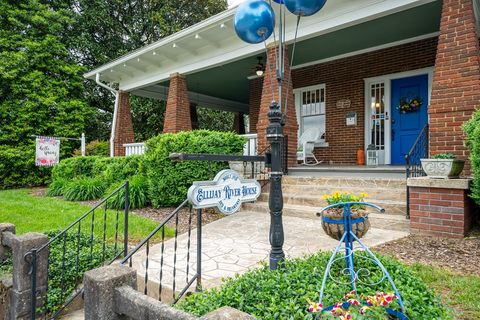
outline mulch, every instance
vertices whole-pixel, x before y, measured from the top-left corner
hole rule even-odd
[[[145,208],[131,210],[134,214],[145,217],[158,222],[163,222],[176,208],[159,208],[147,207]],[[189,209],[185,208],[180,211],[178,217],[178,234],[184,233],[188,231],[190,218]],[[224,215],[216,212],[215,210],[209,209],[204,209],[202,213],[202,226],[222,218]],[[193,209],[191,213],[191,228],[194,229],[196,228],[197,220],[197,215],[196,210]],[[172,219],[167,225],[175,229],[176,219]]]
[[[480,276],[480,243],[480,231],[476,230],[468,237],[461,239],[439,238],[427,236],[411,235],[407,237],[377,246],[373,250],[382,254],[393,256],[406,264],[420,263],[437,267],[444,268],[456,273],[467,274],[471,274]]]

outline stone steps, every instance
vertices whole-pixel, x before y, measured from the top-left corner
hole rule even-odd
[[[368,215],[372,226],[374,228],[389,230],[404,231],[409,230],[409,220],[406,219],[404,215],[397,214],[379,213],[376,211],[378,213],[372,212]],[[288,204],[284,205],[283,214],[285,216],[294,217],[311,220],[312,223],[320,223],[320,219],[317,215],[319,208],[309,206],[293,205]],[[244,204],[243,210],[248,211],[253,211],[260,214],[269,214],[268,202],[258,202],[256,203],[248,203]]]

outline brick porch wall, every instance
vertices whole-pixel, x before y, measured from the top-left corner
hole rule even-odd
[[[257,150],[260,152],[264,150],[268,143],[266,137],[266,130],[269,124],[268,115],[269,107],[273,99],[274,100],[278,101],[279,93],[276,77],[275,65],[277,48],[271,45],[268,48],[268,55],[262,91],[261,100],[256,127],[258,135],[258,141]],[[292,83],[289,79],[290,77],[290,65],[287,52],[285,53],[285,67],[284,84],[282,90],[283,100],[288,99],[289,108],[286,117],[286,123],[283,129],[283,135],[288,137],[288,166],[295,166],[297,163],[296,155],[297,147],[297,135],[298,127],[295,110]],[[273,80],[273,97],[272,94],[272,88],[270,80]],[[287,86],[290,86],[289,90],[287,90]],[[287,91],[289,92],[287,97]]]
[[[475,214],[475,207],[468,195],[468,189],[458,189],[446,187],[441,188],[437,187],[430,187],[410,186],[410,198],[409,202],[410,212],[410,225],[412,233],[445,237],[449,237],[460,238],[465,236],[474,224]]]
[[[461,127],[463,123],[471,118],[473,112],[480,104],[480,54],[478,38],[472,0],[444,0],[443,5],[435,72],[433,81],[431,105],[429,109],[430,123],[430,153],[433,154],[446,152],[455,153],[460,159],[468,160],[469,153],[464,144],[464,135]],[[469,175],[469,161],[467,161],[463,174]]]
[[[318,157],[328,163],[355,164],[357,149],[364,149],[364,131],[365,115],[364,78],[367,78],[429,67],[434,66],[438,39],[435,37],[427,39],[341,59],[294,70],[292,72],[294,89],[321,84],[326,84],[326,140],[329,144],[329,148],[318,148],[314,151]],[[350,111],[357,112],[357,126],[345,126],[345,114]],[[336,101],[348,98],[351,102],[351,107],[347,109],[340,109],[336,108]]]
[[[119,91],[118,106],[116,119],[114,120],[116,123],[114,135],[114,156],[125,156],[125,149],[123,146],[123,144],[135,142],[133,125],[128,92]]]

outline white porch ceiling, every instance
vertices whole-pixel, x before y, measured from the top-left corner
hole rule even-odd
[[[264,44],[252,45],[244,43],[236,36],[233,25],[233,19],[236,8],[232,8],[195,25],[150,45],[139,49],[85,74],[85,78],[94,79],[98,72],[101,81],[119,84],[119,88],[137,95],[163,98],[161,88],[158,84],[167,85],[170,74],[177,72],[186,75],[197,75],[202,71],[220,69],[237,61],[244,64],[246,60],[265,52]],[[298,35],[298,41],[308,43],[308,39],[314,38],[403,11],[427,4],[439,0],[330,0],[318,15],[302,19]],[[212,98],[212,92],[204,93],[189,93],[192,99],[205,102],[209,101],[211,107],[216,107],[224,109],[246,109],[246,101],[237,97],[224,97],[220,99]],[[288,14],[286,39],[289,43],[293,42],[296,16]],[[221,81],[228,81],[229,74],[224,74]],[[275,8],[278,13],[278,5],[274,4]],[[219,73],[210,72],[218,77]],[[219,79],[203,79],[207,81]],[[268,42],[274,42],[272,37]]]

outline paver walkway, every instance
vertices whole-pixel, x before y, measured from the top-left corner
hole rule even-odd
[[[202,268],[203,288],[210,288],[220,285],[222,278],[231,277],[238,273],[242,273],[252,268],[259,266],[259,262],[264,261],[268,263],[268,256],[270,249],[269,238],[270,216],[262,213],[247,211],[243,211],[211,223],[203,227],[202,248]],[[332,250],[339,243],[327,236],[322,229],[319,218],[307,218],[284,216],[283,221],[285,236],[284,250],[287,257],[294,258],[324,250]],[[405,225],[405,216],[391,216],[376,214],[370,215],[372,227],[363,239],[366,245],[373,246],[407,236],[409,232],[408,228],[398,228]],[[161,259],[161,243],[150,247],[148,264],[149,294],[157,298]],[[178,237],[177,248],[176,288],[176,292],[182,288],[186,282],[187,238],[185,234]],[[170,287],[173,282],[174,240],[165,241],[165,250],[163,258],[162,284]],[[196,272],[196,230],[192,230],[189,270],[190,276]],[[145,278],[146,255],[144,251],[133,260],[133,267],[137,269],[140,280]]]
[[[202,236],[202,266],[203,288],[210,288],[220,285],[223,277],[231,277],[238,273],[243,273],[250,269],[258,267],[260,262],[264,261],[268,264],[268,257],[270,249],[269,239],[270,215],[263,213],[248,211],[243,211],[203,226]],[[284,250],[288,258],[294,258],[324,250],[331,250],[336,246],[337,242],[326,235],[323,230],[319,218],[311,218],[284,216],[283,221],[285,236]],[[410,233],[404,216],[370,214],[371,228],[363,240],[366,245],[373,246],[404,237]],[[165,242],[165,249],[163,259],[162,283],[164,287],[162,293],[162,300],[167,301],[171,300],[171,291],[173,280],[174,238]],[[161,253],[161,243],[151,246],[149,253],[148,283],[149,295],[158,299],[158,287],[160,273]],[[188,253],[187,234],[178,235],[177,244],[176,292],[186,284],[186,258]],[[139,290],[143,290],[142,286],[145,275],[146,252],[137,255],[133,262],[133,267],[137,269],[139,281]],[[196,230],[192,230],[190,249],[189,275],[196,273]],[[83,309],[63,317],[65,319],[78,320],[83,318]]]

